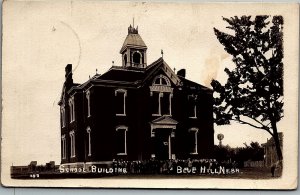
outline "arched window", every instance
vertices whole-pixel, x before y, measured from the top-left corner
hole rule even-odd
[[[62,135],[62,139],[61,137],[62,141],[62,159],[66,159],[66,139],[65,135]]]
[[[74,96],[69,99],[69,103],[70,117],[70,123],[74,121],[75,119],[75,105]]]
[[[125,54],[123,58],[124,66],[128,65],[127,64],[127,55]]]
[[[73,120],[73,103],[71,97],[69,100],[69,108],[70,122],[74,121]]]
[[[173,89],[171,87],[171,83],[169,79],[166,76],[162,75],[158,75],[153,79],[152,86],[150,86],[150,92],[152,104],[152,115],[155,116],[167,115],[170,116],[172,115],[172,111],[171,106],[172,108]]]
[[[123,126],[120,126],[116,127],[116,135],[117,151],[117,155],[127,155],[127,134],[128,128],[129,127],[121,125]]]
[[[197,119],[197,95],[188,95],[188,110],[189,118],[196,119]]]
[[[71,155],[69,156],[74,157],[75,157],[75,133],[73,129],[72,132],[71,130],[69,134],[70,136],[70,147],[71,145],[70,149],[71,149],[70,153]]]
[[[65,107],[63,104],[61,107],[61,124],[62,128],[65,127],[66,120],[65,115]]]
[[[191,141],[189,142],[191,143],[190,148],[190,154],[198,154],[198,138],[197,140],[198,134],[198,128],[190,128],[189,131],[189,136]]]
[[[116,91],[115,89],[116,105],[115,103],[116,107],[116,115],[119,116],[126,116],[126,101],[127,91],[124,89],[117,89]]]
[[[87,103],[87,114],[89,118],[91,116],[90,107],[90,92],[89,89],[86,93]]]
[[[133,52],[133,63],[138,64],[142,63],[141,62],[141,54],[139,52],[135,52],[134,54]]]
[[[90,127],[87,127],[86,132],[87,130],[88,138],[88,156],[91,156],[91,131]]]
[[[160,76],[155,77],[155,79],[154,79],[152,84],[155,85],[160,85],[171,86],[171,84],[169,80],[166,76],[162,75],[158,75]]]

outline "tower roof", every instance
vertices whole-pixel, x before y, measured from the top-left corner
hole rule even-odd
[[[138,33],[138,27],[135,28],[130,25],[128,28],[128,34],[126,38],[120,51],[120,53],[121,53],[129,47],[136,48],[147,49],[147,47],[146,45],[139,34]]]

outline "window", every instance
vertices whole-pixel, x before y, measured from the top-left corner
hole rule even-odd
[[[172,89],[171,86],[170,80],[165,76],[163,75],[157,75],[159,76],[155,77],[150,88],[151,102],[152,112],[152,116],[157,116],[166,115],[170,116],[172,115],[172,111],[171,106],[172,108],[173,88]]]
[[[88,156],[91,156],[91,131],[90,127],[87,127],[86,131],[87,129],[88,139]]]
[[[173,95],[171,92],[169,95],[169,115],[172,116],[172,101]]]
[[[188,98],[188,112],[189,118],[197,118],[197,109],[196,102],[197,96],[193,95],[189,95]]]
[[[161,99],[161,111],[162,115],[167,115],[171,116],[171,104],[172,94],[168,93],[163,93],[163,95]]]
[[[116,103],[116,115],[119,116],[126,116],[126,101],[127,91],[123,89],[118,89],[115,91]]]
[[[153,92],[152,94],[151,101],[151,105],[153,116],[160,116],[161,114],[161,99],[163,95],[162,93],[157,92]]]
[[[69,100],[69,108],[70,114],[69,112],[70,118],[70,122],[74,121],[73,120],[73,103],[71,97]]]
[[[89,118],[91,116],[90,105],[90,91],[88,91],[86,92],[87,104],[87,114]]]
[[[127,55],[125,53],[123,60],[124,58],[124,66],[128,65],[127,64]]]
[[[70,98],[69,101],[70,115],[70,122],[73,122],[75,119],[75,107],[74,96]]]
[[[116,129],[116,137],[117,155],[127,155],[127,132],[128,128],[125,126],[118,126]]]
[[[162,75],[160,75],[154,79],[153,85],[162,85],[171,86],[171,84],[168,78]]]
[[[141,54],[139,52],[135,52],[134,54],[133,52],[133,63],[138,64],[142,63],[141,62]]]
[[[192,128],[190,129],[189,130],[189,131],[191,142],[190,142],[191,144],[191,148],[190,152],[191,150],[190,154],[198,154],[198,139],[197,141],[198,129],[196,128]]]
[[[172,115],[172,108],[171,110],[172,104],[172,100],[173,94],[169,93],[156,92],[152,92],[151,95],[152,95],[151,100],[152,115],[155,116],[167,115],[170,116]]]
[[[66,139],[65,135],[62,135],[62,159],[66,159]]]
[[[72,132],[71,130],[69,134],[70,136],[70,147],[71,145],[70,149],[71,148],[70,154],[71,152],[71,157],[75,157],[75,133],[73,129]]]
[[[65,115],[65,107],[63,104],[61,107],[61,126],[64,127],[65,127],[66,120]]]

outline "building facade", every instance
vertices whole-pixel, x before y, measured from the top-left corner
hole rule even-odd
[[[128,34],[120,51],[122,59],[122,66],[112,66],[108,71],[101,75],[97,74],[81,85],[74,83],[72,77],[72,64],[67,65],[65,69],[65,79],[59,104],[61,116],[61,164],[76,163],[110,162],[114,159],[133,160],[146,160],[152,158],[160,160],[173,159],[189,159],[212,158],[214,140],[213,117],[213,103],[212,90],[189,80],[185,78],[185,70],[183,69],[175,73],[161,57],[151,64],[147,66],[147,46],[138,33],[138,29],[130,26],[128,30]]]

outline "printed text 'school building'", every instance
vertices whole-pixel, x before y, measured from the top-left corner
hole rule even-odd
[[[96,74],[86,82],[82,84],[73,83],[72,74],[72,64],[67,65],[65,69],[65,79],[59,104],[61,113],[61,164],[78,163],[110,162],[114,159],[133,160],[146,160],[152,158],[160,160],[175,159],[189,159],[212,158],[214,142],[213,115],[213,103],[212,90],[189,80],[185,79],[185,69],[179,70],[176,74],[161,57],[151,64],[147,66],[147,47],[138,33],[138,29],[130,26],[128,30],[128,34],[120,51],[122,59],[122,66],[112,66],[104,75]]]

